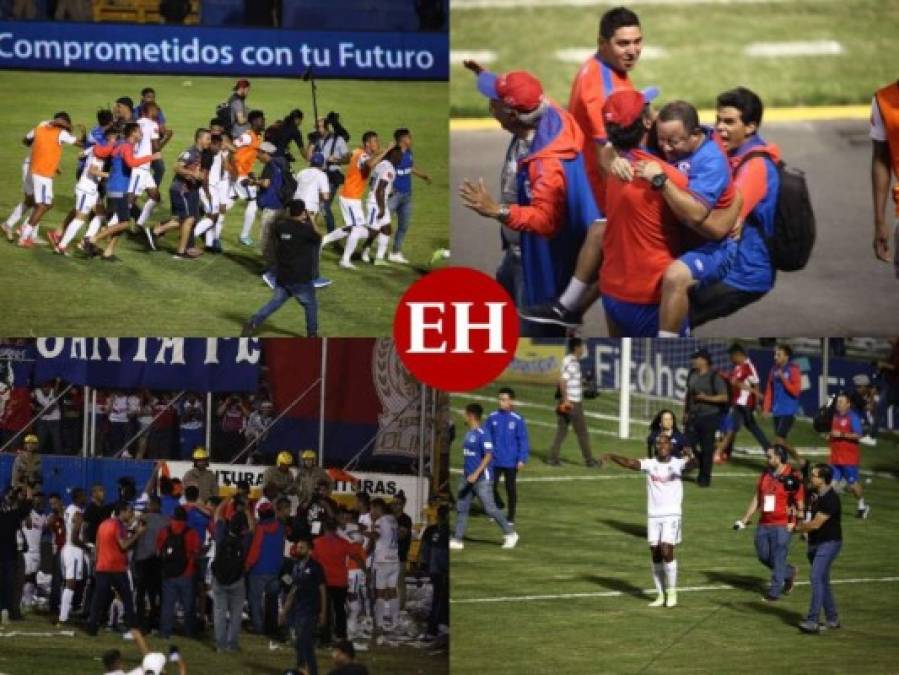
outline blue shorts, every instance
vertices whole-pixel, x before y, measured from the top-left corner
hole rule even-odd
[[[182,220],[189,218],[198,219],[200,208],[199,190],[189,190],[183,193],[176,189],[170,189],[171,208],[173,217]]]
[[[849,486],[857,482],[859,478],[859,469],[858,465],[831,465],[833,475],[832,482],[838,482],[844,479]]]
[[[727,237],[720,241],[706,243],[701,246],[682,255],[678,259],[689,267],[693,279],[701,286],[709,285],[723,279],[727,274],[736,255],[738,244],[734,239]]]
[[[615,325],[623,337],[657,337],[659,329],[660,308],[658,304],[642,304],[627,302],[603,295],[602,300],[604,310],[606,315]],[[680,332],[681,337],[689,336],[689,326],[686,321]]]

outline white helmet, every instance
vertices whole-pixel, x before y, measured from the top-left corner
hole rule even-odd
[[[146,675],[161,675],[164,671],[165,666],[167,662],[167,658],[164,654],[157,652],[152,652],[145,655],[142,662],[142,668],[145,674]]]

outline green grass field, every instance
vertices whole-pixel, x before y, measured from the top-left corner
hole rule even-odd
[[[77,251],[70,259],[58,256],[45,246],[26,252],[0,240],[0,282],[8,297],[0,324],[5,335],[235,335],[243,322],[271,296],[259,277],[262,267],[258,246],[249,250],[238,243],[244,208],[238,204],[228,213],[224,231],[225,255],[206,255],[191,264],[171,259],[176,237],[171,233],[162,240],[162,252],[149,253],[142,233],[122,241],[118,253],[123,262],[112,264],[86,259]],[[403,249],[413,265],[361,266],[354,272],[337,268],[338,255],[332,247],[323,254],[320,272],[335,282],[319,292],[319,322],[321,335],[362,336],[390,334],[395,306],[401,294],[428,267],[432,251],[448,245],[448,177],[447,84],[358,81],[321,81],[318,90],[319,112],[337,110],[352,135],[351,146],[359,143],[363,131],[375,129],[386,143],[396,128],[406,126],[414,132],[416,165],[434,178],[430,187],[416,178],[413,220]],[[163,152],[168,167],[161,187],[164,203],[154,212],[152,221],[168,219],[168,192],[176,155],[192,143],[194,129],[207,125],[218,103],[228,97],[234,78],[7,72],[0,72],[0,86],[8,94],[0,143],[5,149],[0,171],[0,217],[4,220],[19,199],[21,162],[26,151],[19,141],[35,124],[64,108],[75,121],[94,127],[96,110],[125,94],[138,99],[141,87],[152,85],[175,136]],[[297,80],[256,78],[247,103],[265,111],[270,123],[296,106],[306,111],[304,134],[312,125],[312,105],[309,85]],[[76,152],[67,147],[55,187],[56,204],[43,220],[41,232],[60,223],[72,205]],[[265,324],[262,334],[305,335],[305,322],[300,306],[291,302]],[[258,217],[252,238],[259,240]]]
[[[584,467],[572,432],[563,447],[564,466],[555,469],[543,463],[555,429],[555,416],[548,406],[553,392],[533,386],[515,386],[519,400],[544,404],[544,408],[520,407],[529,424],[533,460],[520,475],[517,529],[521,538],[516,550],[502,551],[500,530],[482,515],[471,518],[464,550],[452,552],[453,672],[461,674],[584,673],[878,673],[897,672],[895,642],[899,624],[895,608],[899,599],[895,536],[899,513],[899,481],[878,475],[864,488],[873,512],[867,522],[854,519],[855,500],[844,496],[844,548],[833,569],[834,581],[862,580],[833,586],[844,628],[818,636],[805,636],[795,627],[807,610],[811,588],[800,582],[790,596],[771,606],[760,600],[769,575],[755,557],[752,528],[736,533],[730,525],[744,513],[763,461],[735,456],[727,466],[715,466],[711,489],[700,490],[691,482],[685,484],[683,542],[677,549],[680,594],[678,608],[649,609],[652,584],[645,533],[646,513],[645,480],[642,475],[613,465],[590,471]],[[625,443],[603,432],[618,428],[611,423],[590,423],[593,451],[645,456],[644,430]],[[882,440],[876,448],[863,448],[863,469],[895,474],[897,442]],[[799,446],[824,446],[807,422],[798,421],[791,438]],[[789,561],[798,566],[802,583],[809,579],[804,543],[794,539]],[[586,403],[589,412],[614,410],[614,393]],[[755,445],[745,431],[736,438],[738,447]],[[471,399],[461,394],[452,399],[457,412]],[[475,392],[493,398],[498,385]],[[454,466],[461,466],[461,452],[455,448]],[[527,600],[524,596],[562,596]],[[770,433],[769,419],[761,425]]]
[[[667,58],[641,60],[633,76],[637,86],[658,85],[662,91],[662,101],[684,98],[701,107],[711,107],[718,92],[743,84],[756,91],[769,106],[869,103],[874,90],[895,79],[894,37],[899,18],[899,3],[881,0],[786,0],[778,2],[679,4],[647,3],[636,6],[643,28],[645,46],[665,49]],[[567,104],[571,83],[580,64],[559,62],[554,53],[559,49],[595,48],[600,12],[614,4],[606,2],[602,7],[533,7],[517,9],[455,9],[452,15],[451,50],[490,50],[496,53],[496,61],[488,66],[493,70],[530,69],[539,77],[550,95],[563,104]],[[751,42],[814,41],[837,40],[844,48],[843,54],[786,58],[747,58],[742,51]],[[473,76],[459,64],[453,65],[451,75],[451,112],[453,116],[485,116],[487,103],[475,90]]]
[[[23,621],[13,623],[0,630],[0,672],[9,675],[87,675],[104,672],[100,658],[105,651],[114,648],[121,650],[127,671],[140,665],[139,652],[134,642],[123,641],[119,634],[101,630],[97,637],[89,637],[76,628],[74,637],[62,635],[51,637],[30,636],[26,633],[58,633],[46,617],[33,615]],[[197,641],[176,637],[164,643],[152,636],[147,638],[151,650],[167,653],[169,644],[177,644],[191,675],[279,675],[296,665],[295,653],[291,645],[285,644],[272,652],[267,638],[243,634],[240,639],[242,652],[218,654],[211,640]],[[372,675],[427,675],[448,673],[448,659],[446,654],[432,654],[426,649],[379,647],[372,645],[370,652],[357,652],[357,660],[367,666]],[[333,667],[330,650],[318,649],[317,654],[319,672],[326,673]],[[18,632],[19,636],[3,637],[11,632]]]

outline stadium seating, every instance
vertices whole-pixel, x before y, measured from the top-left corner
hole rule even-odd
[[[159,0],[94,0],[93,5],[94,20],[100,22],[162,23],[162,19],[159,12]],[[191,0],[191,13],[186,19],[184,24],[198,24],[200,20],[200,0]]]

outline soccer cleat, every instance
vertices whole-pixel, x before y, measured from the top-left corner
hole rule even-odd
[[[33,239],[28,239],[20,238],[18,242],[18,247],[29,249],[34,248],[35,244]]]
[[[66,247],[60,246],[57,251],[60,255],[67,257],[71,257],[71,251],[69,251]]]
[[[378,258],[376,259],[375,259],[373,264],[374,266],[387,267],[389,266],[389,264],[386,260]]]
[[[811,634],[820,634],[820,628],[817,622],[808,620],[804,620],[798,624],[799,629],[804,633]]]
[[[580,313],[567,310],[557,299],[551,303],[526,307],[518,311],[520,318],[536,323],[558,325],[570,328],[574,328],[582,325],[582,318]]]
[[[762,600],[768,603],[774,603],[779,601],[781,597],[777,596],[774,596],[769,593],[762,596]]]
[[[361,257],[362,261],[366,263],[370,263],[371,259],[369,254],[369,250],[367,247],[362,250]]]
[[[598,460],[594,458],[589,459],[585,464],[588,468],[601,468],[602,464],[601,461]]]
[[[3,223],[2,228],[7,240],[11,242],[14,241],[15,236],[13,228],[7,223]]]
[[[452,550],[464,550],[464,543],[460,540],[454,538],[449,540],[449,548]]]
[[[665,596],[663,592],[657,595],[656,599],[652,602],[647,605],[650,607],[660,607],[665,606]]]
[[[798,569],[793,565],[789,565],[789,567],[792,571],[791,575],[785,580],[783,590],[783,595],[789,595],[793,589],[797,578],[798,573]]]
[[[410,261],[400,252],[390,253],[388,256],[388,261],[394,263],[405,264],[409,264]]]
[[[155,236],[150,226],[144,225],[142,228],[146,236],[149,245],[151,250],[156,251],[157,249],[156,247]]]
[[[349,269],[356,269],[356,265],[349,261],[344,261],[346,260],[341,259],[338,264],[340,268]]]
[[[859,442],[864,445],[873,447],[877,445],[877,440],[869,435],[865,435],[859,439]]]
[[[60,235],[55,231],[52,230],[47,233],[47,236],[51,244],[51,246],[56,253],[60,253]]]
[[[838,619],[834,621],[827,621],[823,623],[819,624],[819,628],[822,629],[832,630],[836,630],[841,628],[841,624]]]
[[[319,277],[313,280],[313,286],[317,289],[328,287],[332,284],[332,280],[324,277]]]
[[[501,548],[506,549],[512,549],[516,546],[519,539],[519,535],[515,532],[504,535],[504,541]]]
[[[860,519],[864,519],[864,520],[868,519],[870,511],[871,510],[870,505],[867,504],[863,507],[857,509],[856,513],[856,517]]]
[[[177,252],[171,256],[174,260],[185,261],[193,261],[194,259],[186,253],[179,253]]]
[[[670,608],[677,606],[677,591],[672,589],[667,591],[665,601],[665,607]]]
[[[245,246],[250,247],[254,244],[253,240],[248,237],[241,236],[239,239],[240,243]]]
[[[265,271],[261,276],[264,282],[270,289],[274,290],[277,285],[275,275],[270,271]]]

